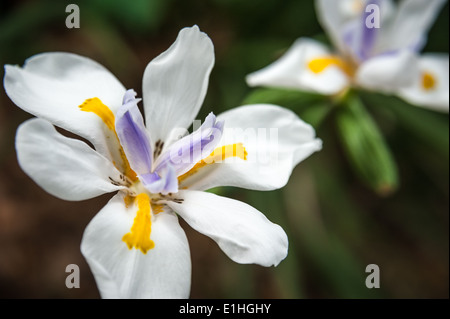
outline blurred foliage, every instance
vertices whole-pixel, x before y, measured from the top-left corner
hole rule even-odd
[[[198,119],[212,111],[217,114],[242,104],[257,103],[275,103],[291,109],[316,128],[317,134],[324,142],[324,148],[299,165],[285,188],[271,192],[259,192],[230,188],[219,188],[214,192],[250,203],[285,229],[290,241],[288,257],[276,268],[265,268],[253,265],[238,265],[229,260],[211,240],[193,231],[183,222],[190,242],[193,266],[192,298],[448,298],[449,233],[448,220],[449,135],[448,116],[412,106],[394,97],[355,90],[338,102],[310,93],[276,89],[250,89],[245,82],[245,75],[275,61],[300,35],[327,41],[317,21],[313,1],[199,0],[31,1],[14,1],[0,3],[0,63],[23,64],[24,60],[36,53],[48,51],[68,51],[88,56],[108,67],[128,88],[134,88],[142,97],[141,86],[142,74],[147,63],[170,46],[181,28],[196,24],[210,36],[215,46],[216,58],[207,96]],[[78,203],[65,202],[48,195],[31,181],[19,168],[15,157],[14,136],[17,126],[30,116],[12,104],[2,89],[0,97],[0,298],[98,298],[94,280],[78,248],[85,225],[108,200],[109,195]],[[425,51],[448,52],[448,3],[430,32]],[[64,269],[69,262],[81,265],[81,289],[66,290]],[[65,28],[65,6],[70,3],[79,4],[81,16],[81,29]],[[379,265],[381,272],[381,289],[365,288],[365,266],[371,263]],[[392,192],[383,196],[371,190],[385,190],[387,186]]]
[[[370,187],[380,194],[387,194],[395,190],[398,184],[397,167],[382,135],[369,113],[367,113],[361,101],[357,95],[350,93],[339,103],[336,120],[341,141],[355,171],[359,174],[361,179]]]

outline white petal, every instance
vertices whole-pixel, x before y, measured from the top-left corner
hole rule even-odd
[[[246,79],[249,86],[261,86],[291,88],[312,91],[323,94],[329,95],[338,93],[345,88],[349,84],[349,80],[346,74],[336,65],[331,65],[326,68],[320,73],[315,73],[308,67],[308,63],[313,60],[319,58],[329,57],[331,54],[327,47],[316,41],[305,38],[301,38],[296,40],[289,50],[278,60],[264,68],[248,75]]]
[[[38,117],[45,119],[58,126],[85,138],[92,142],[97,150],[103,154],[107,154],[102,120],[96,114],[82,111],[78,108],[87,98],[97,97],[114,112],[121,105],[125,89],[119,81],[105,68],[93,60],[73,54],[56,52],[36,55],[28,59],[23,67],[6,65],[5,70],[4,86],[8,95],[15,104],[24,110]]]
[[[260,104],[262,105],[251,105],[235,108],[218,116],[218,120],[225,120],[225,126],[220,145],[228,145],[242,142],[248,154],[245,161],[237,157],[231,157],[220,163],[212,163],[205,166],[196,173],[186,179],[180,184],[180,188],[187,187],[191,189],[203,190],[219,186],[234,186],[258,190],[271,190],[283,187],[287,182],[294,167],[300,162],[313,153],[321,149],[322,141],[316,138],[314,129],[289,110],[273,105]]]
[[[112,180],[120,182],[120,173],[110,161],[95,151],[82,141],[65,137],[56,131],[52,124],[42,119],[31,119],[20,125],[17,131],[16,140],[16,149],[19,163],[21,167],[38,185],[51,194],[59,198],[67,200],[83,200],[95,197],[102,194],[119,190],[125,187],[112,185]]]
[[[124,203],[123,197],[120,193],[111,199],[105,207],[94,217],[85,230],[82,241],[81,248],[83,254],[91,268],[97,283],[102,298],[188,298],[190,291],[191,265],[189,248],[186,236],[179,224],[177,217],[169,208],[153,217],[150,237],[156,245],[145,254],[134,248],[130,250],[121,238],[130,231],[136,212],[136,207],[132,204],[128,209]]]
[[[334,45],[342,52],[346,51],[342,36],[342,32],[345,24],[350,20],[357,18],[361,13],[361,7],[360,9],[358,3],[363,1],[345,0],[318,0],[315,1],[317,17],[322,26],[326,31]]]
[[[396,53],[381,55],[375,57],[367,60],[361,64],[356,73],[355,78],[357,84],[367,89],[376,90],[386,93],[396,92],[400,88],[411,84],[414,76],[417,72],[417,56],[412,52],[408,50],[404,50]]]
[[[392,22],[380,27],[385,30],[383,31],[384,36],[379,48],[386,52],[404,49],[414,49],[417,51],[421,49],[426,42],[426,35],[440,11],[446,0],[431,0],[427,1],[419,0],[405,0],[400,2],[397,12]]]
[[[187,128],[191,125],[201,106],[207,91],[209,75],[214,63],[214,50],[213,45],[209,37],[195,26],[182,29],[177,38],[170,48],[150,62],[145,71],[143,79],[143,97],[146,120],[146,125],[151,134],[153,143],[167,140],[173,128]]]
[[[367,8],[369,1],[363,0],[317,0],[315,3],[318,18],[322,26],[326,31],[336,48],[343,54],[351,54],[351,52],[344,40],[346,31],[353,23],[362,26],[361,22],[364,17],[365,11],[368,10],[367,13],[371,13],[371,10]],[[395,10],[395,6],[391,0],[380,0],[371,2],[376,4],[380,9],[380,24],[384,27],[379,31],[383,31],[385,24],[392,16]],[[383,32],[379,32],[378,36]]]
[[[449,113],[449,54],[436,54],[428,53],[419,58],[419,72],[415,75],[413,84],[409,87],[403,88],[399,91],[399,96],[409,102],[418,106],[428,107],[435,110]],[[434,79],[434,85],[432,88],[426,89],[423,84],[423,77],[426,73]]]
[[[233,261],[244,264],[255,263],[266,267],[279,264],[287,255],[288,241],[286,234],[281,227],[271,222],[260,212],[254,208],[244,203],[207,192],[183,190],[177,193],[177,198],[182,199],[183,203],[168,202],[167,204],[185,220],[194,229],[216,241],[219,246]]]

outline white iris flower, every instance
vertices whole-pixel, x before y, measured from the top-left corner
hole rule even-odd
[[[397,6],[392,0],[316,0],[316,6],[318,18],[334,46],[334,51],[317,41],[306,38],[299,38],[283,56],[272,64],[247,76],[247,83],[251,86],[262,86],[292,88],[311,91],[326,95],[333,95],[341,93],[351,86],[363,88],[389,94],[395,94],[415,105],[428,107],[438,111],[449,112],[449,54],[418,54],[426,43],[426,35],[445,0],[403,0]]]
[[[148,64],[143,77],[143,98],[146,124],[137,105],[136,92],[126,89],[108,70],[90,59],[69,53],[47,53],[30,57],[23,67],[6,65],[4,83],[7,94],[16,105],[37,117],[24,122],[17,130],[16,147],[19,164],[26,173],[47,192],[66,200],[85,200],[105,193],[116,192],[114,196],[87,226],[81,244],[81,250],[92,270],[102,297],[107,298],[187,298],[190,292],[191,266],[189,246],[185,234],[178,221],[178,215],[197,231],[212,238],[233,261],[240,263],[254,263],[265,266],[276,265],[287,256],[288,240],[283,228],[271,222],[260,212],[247,204],[203,191],[218,186],[233,186],[259,190],[272,190],[285,186],[294,166],[314,152],[321,149],[321,141],[315,137],[315,130],[290,111],[274,105],[251,105],[235,108],[216,117],[211,112],[200,127],[191,134],[180,134],[180,128],[187,129],[197,114],[206,94],[209,75],[214,63],[214,49],[210,38],[195,27],[182,29],[171,47]],[[275,130],[276,138],[258,134],[257,138],[248,137],[260,129]],[[60,134],[56,126],[80,136],[92,144]],[[268,154],[269,160],[260,160]]]

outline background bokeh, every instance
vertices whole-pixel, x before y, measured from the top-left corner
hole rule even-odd
[[[295,169],[287,186],[276,192],[259,192],[228,188],[216,189],[219,193],[251,204],[285,229],[290,241],[288,257],[276,268],[236,264],[226,257],[212,240],[195,232],[182,222],[190,242],[193,266],[191,298],[449,298],[449,164],[448,116],[411,106],[395,98],[367,92],[359,92],[366,109],[379,127],[397,164],[400,181],[398,189],[389,195],[380,195],[361,182],[342,150],[333,116],[332,108],[316,128],[318,136],[324,141],[324,149],[308,158]],[[170,46],[181,28],[196,24],[209,35],[215,45],[216,63],[211,75],[208,94],[198,118],[203,119],[211,110],[216,114],[242,104],[252,91],[245,83],[244,76],[277,59],[300,35],[328,41],[317,21],[312,1],[195,0],[37,1],[23,1],[0,2],[0,64],[23,64],[25,59],[37,53],[51,51],[68,51],[90,57],[109,68],[127,88],[134,88],[140,97],[142,74],[147,63]],[[66,202],[49,195],[34,183],[18,166],[14,146],[16,126],[31,116],[14,105],[1,89],[0,94],[0,298],[99,298],[98,292],[93,278],[79,248],[84,228],[112,195],[81,202]],[[430,32],[425,52],[448,52],[448,2]],[[376,263],[381,269],[381,289],[367,289],[365,285],[365,266]],[[66,5],[72,2],[80,5],[81,29],[66,29]],[[81,271],[81,288],[68,290],[65,285],[67,264],[78,264]],[[319,97],[310,96],[304,100],[292,98],[284,104],[296,112]],[[320,103],[329,103],[321,98]]]

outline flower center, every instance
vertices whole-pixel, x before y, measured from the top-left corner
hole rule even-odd
[[[88,99],[78,107],[81,111],[95,113],[104,123],[105,138],[114,166],[125,175],[123,181],[127,186],[127,195],[123,197],[125,206],[137,209],[130,231],[123,236],[122,240],[130,250],[134,248],[145,254],[156,246],[151,238],[152,214],[163,212],[165,201],[182,201],[174,196],[182,182],[195,175],[209,164],[219,163],[230,157],[234,157],[247,160],[247,153],[242,143],[231,144],[215,148],[220,140],[224,125],[224,121],[218,121],[212,113],[208,115],[201,127],[191,134],[173,143],[166,151],[161,154],[162,142],[158,141],[155,145],[155,152],[151,151],[151,143],[146,131],[145,125],[136,104],[135,91],[129,90],[125,95],[123,104],[116,114],[97,97]],[[110,181],[114,183],[121,183],[116,181]]]
[[[115,115],[99,98],[95,97],[86,100],[78,107],[85,112],[91,112],[97,115],[104,123],[106,127],[105,131],[105,135],[109,151],[115,167],[133,182],[137,180],[136,173],[131,168],[127,158],[118,138],[115,128]]]
[[[339,57],[330,55],[332,56],[325,56],[313,59],[308,62],[308,67],[313,73],[317,74],[321,73],[327,68],[332,65],[336,66],[339,68],[351,78],[354,74],[354,70],[351,65]]]
[[[428,91],[434,89],[436,85],[436,80],[434,76],[431,73],[427,72],[423,72],[422,75],[422,83],[421,83],[424,90]]]

